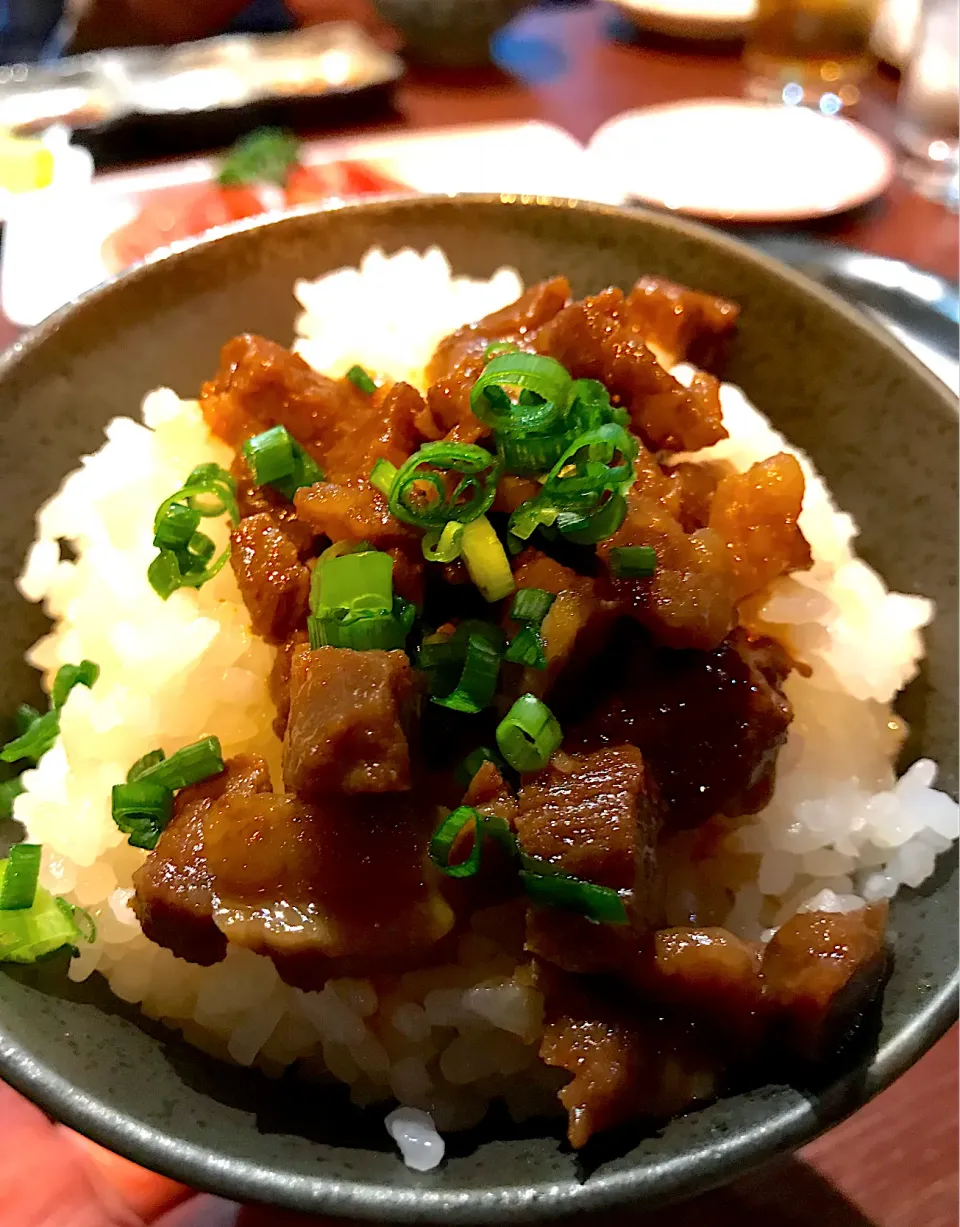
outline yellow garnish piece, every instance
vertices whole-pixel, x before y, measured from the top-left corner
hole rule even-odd
[[[471,579],[488,602],[498,601],[514,591],[515,585],[508,557],[500,541],[486,516],[481,516],[465,525],[461,538],[461,554]]]
[[[52,182],[54,171],[54,159],[52,151],[38,138],[19,137],[6,133],[0,135],[0,187],[15,193],[21,193],[45,187]]]

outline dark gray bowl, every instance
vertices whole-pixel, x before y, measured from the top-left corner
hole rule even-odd
[[[289,342],[294,318],[293,281],[357,260],[369,246],[443,245],[458,272],[487,276],[501,263],[514,264],[528,282],[563,270],[581,294],[652,271],[734,298],[745,307],[740,338],[728,372],[794,441],[812,453],[840,502],[862,524],[861,550],[896,589],[923,593],[938,602],[925,672],[903,701],[917,751],[943,763],[945,786],[956,792],[956,405],[915,359],[840,301],[769,259],[704,228],[653,214],[579,205],[437,198],[379,203],[249,225],[129,273],[53,317],[0,363],[0,452],[6,459],[6,490],[0,522],[0,616],[6,629],[0,649],[0,711],[36,695],[36,683],[21,654],[43,628],[42,616],[19,600],[11,583],[31,538],[33,511],[84,453],[99,446],[103,425],[114,414],[135,414],[143,393],[163,383],[191,395],[216,366],[218,346],[235,332],[256,331]],[[656,1136],[613,1139],[605,1148],[578,1160],[551,1130],[510,1131],[494,1122],[476,1135],[453,1141],[441,1169],[417,1176],[399,1163],[377,1112],[363,1118],[337,1098],[302,1092],[209,1061],[110,996],[102,981],[70,986],[56,966],[0,974],[0,1074],[57,1117],[126,1156],[189,1183],[235,1198],[377,1220],[482,1222],[532,1218],[625,1202],[644,1206],[717,1184],[779,1151],[797,1146],[863,1103],[904,1071],[941,1035],[956,1014],[957,892],[955,865],[943,863],[934,883],[895,904],[896,964],[884,1001],[882,1025],[871,1054],[815,1092],[772,1086],[723,1101],[674,1122]]]

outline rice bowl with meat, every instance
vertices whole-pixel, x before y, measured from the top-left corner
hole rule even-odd
[[[389,1107],[388,1126],[412,1166],[430,1167],[443,1155],[440,1133],[474,1125],[499,1096],[518,1119],[568,1109],[572,1142],[633,1115],[662,1117],[715,1096],[720,1063],[699,1042],[670,1043],[644,1018],[642,1082],[599,1105],[575,1068],[569,1028],[618,1030],[611,1006],[568,992],[567,978],[620,976],[643,998],[697,1020],[743,1004],[757,984],[793,1048],[806,1048],[812,1028],[794,1041],[791,923],[807,947],[818,932],[844,942],[874,994],[881,981],[885,899],[924,880],[957,833],[957,806],[934,788],[936,766],[921,760],[896,780],[893,767],[904,732],[890,705],[922,657],[921,629],[934,614],[927,600],[894,593],[852,552],[855,524],[836,508],[812,467],[730,385],[719,388],[724,436],[691,448],[686,439],[655,438],[657,472],[694,499],[706,474],[711,511],[720,484],[784,454],[777,488],[801,476],[802,507],[789,546],[793,563],[736,598],[737,628],[698,627],[696,644],[645,606],[642,621],[589,588],[595,578],[529,544],[512,559],[516,588],[550,593],[556,605],[540,620],[548,667],[503,666],[497,716],[505,717],[523,681],[548,700],[566,684],[562,742],[551,767],[506,781],[490,758],[480,764],[464,800],[478,813],[501,806],[525,853],[551,862],[550,830],[536,815],[558,810],[557,785],[587,781],[577,806],[586,813],[593,779],[617,782],[609,816],[640,827],[644,807],[657,811],[656,865],[642,901],[664,958],[638,969],[622,942],[624,930],[551,905],[527,909],[489,839],[493,880],[470,901],[448,893],[485,884],[424,880],[423,938],[438,954],[403,966],[296,971],[278,948],[255,954],[248,914],[220,904],[197,941],[213,943],[198,962],[174,954],[134,886],[156,854],[132,846],[113,818],[111,794],[142,757],[216,737],[240,796],[266,796],[294,771],[274,727],[278,647],[302,626],[255,625],[231,565],[197,588],[181,587],[162,600],[150,581],[157,510],[200,464],[236,472],[238,444],[224,442],[224,372],[267,367],[264,348],[235,349],[198,405],[161,390],[146,398],[142,425],[125,418],[110,423],[106,443],[38,514],[38,536],[19,583],[26,598],[42,602],[55,627],[29,653],[50,690],[60,667],[89,659],[100,667],[94,686],[75,685],[59,709],[59,738],[23,776],[13,812],[43,851],[40,886],[91,913],[98,932],[69,965],[73,979],[101,971],[114,992],[217,1056],[277,1073],[298,1061],[305,1075],[349,1084],[354,1103]],[[523,288],[507,269],[485,284],[452,277],[442,255],[405,252],[296,287],[304,309],[297,349],[317,373],[342,379],[354,368],[428,392],[426,371],[444,337],[516,301]],[[678,683],[659,658],[631,666],[640,633],[695,667],[710,657],[710,677],[746,678],[764,703],[755,724],[768,730],[748,783],[767,795],[747,797],[743,787],[693,815],[681,768],[647,735],[636,755],[624,753],[640,715],[578,677],[564,684],[563,631],[586,605],[577,651],[593,669],[608,649],[637,690]],[[708,1001],[695,999],[683,953],[697,940],[737,975]],[[313,396],[309,371],[270,351],[284,395]],[[662,335],[645,338],[683,386],[702,379]],[[230,562],[244,549],[243,520],[268,517],[277,533],[290,518],[275,500],[245,507]],[[332,764],[305,760],[294,769],[312,805],[332,788],[316,781]],[[365,537],[321,530],[315,505],[301,566],[328,543]],[[233,830],[242,830],[245,801],[222,804],[225,791],[191,801],[203,813],[233,806]],[[638,894],[633,884],[611,881],[608,859],[597,863],[601,889]],[[454,798],[435,808],[419,838],[425,846]],[[228,524],[204,520],[218,551],[227,545]],[[595,721],[589,730],[576,707],[585,686]],[[725,1016],[736,1045],[756,1033]],[[379,796],[404,794],[399,767],[388,784]],[[657,802],[649,801],[646,759],[653,761]],[[323,524],[341,511],[324,492]],[[705,531],[689,509],[685,537]],[[169,835],[188,808],[182,791]],[[645,853],[631,834],[630,866]],[[399,674],[383,684],[402,692],[408,683]],[[315,457],[332,474],[329,447]],[[396,557],[394,591],[405,582]],[[618,1037],[633,1043],[628,1019]]]

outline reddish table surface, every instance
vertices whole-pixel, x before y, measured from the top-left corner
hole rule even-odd
[[[629,1212],[610,1216],[610,1224],[652,1227],[740,1227],[744,1223],[784,1227],[954,1227],[958,1221],[958,1079],[956,1027],[916,1067],[866,1107],[799,1153],[677,1209],[645,1217]],[[598,5],[570,10],[532,11],[514,25],[511,40],[511,74],[492,69],[453,73],[413,69],[399,91],[400,127],[417,128],[534,118],[557,123],[585,142],[608,117],[635,107],[691,97],[738,96],[742,87],[742,71],[735,50],[642,37],[627,32],[609,7]],[[936,205],[919,198],[898,181],[882,200],[849,214],[809,225],[805,232],[897,258],[952,278],[957,276],[958,234],[956,219]],[[268,1211],[245,1210],[216,1198],[202,1197],[186,1203],[163,1220],[165,1227],[278,1227],[293,1220]],[[886,137],[891,135],[896,81],[880,72],[867,83],[858,118]],[[0,1207],[0,1227],[22,1223],[10,1201]],[[0,1098],[0,1122],[6,1127],[14,1109],[10,1095]],[[0,318],[0,344],[13,339],[17,329]],[[54,1216],[36,1221],[58,1227],[69,1218]],[[121,1220],[82,1218],[93,1227]],[[7,1163],[17,1157],[7,1149]]]

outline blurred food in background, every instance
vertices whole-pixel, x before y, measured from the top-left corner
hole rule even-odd
[[[647,30],[668,36],[710,40],[739,39],[745,36],[756,13],[757,0],[611,0],[639,30]]]
[[[361,162],[335,162],[305,166],[301,160],[301,145],[292,134],[273,128],[260,128],[238,141],[226,155],[215,180],[163,188],[142,194],[135,217],[106,238],[103,247],[104,263],[114,273],[174,242],[202,235],[212,228],[270,211],[334,199],[344,199],[409,190],[401,184]]]

